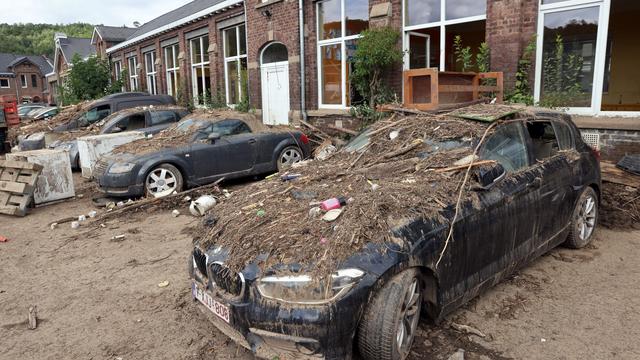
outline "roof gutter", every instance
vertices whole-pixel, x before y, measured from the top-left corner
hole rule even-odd
[[[305,61],[305,50],[304,27],[304,17],[303,0],[299,0],[299,21],[300,53],[300,86],[301,112],[303,120],[305,123],[308,119],[306,108],[306,84]]]
[[[106,50],[107,53],[111,53],[129,46],[148,38],[180,26],[212,13],[233,5],[243,2],[243,0],[226,0],[222,2],[176,21],[133,38],[118,44]]]

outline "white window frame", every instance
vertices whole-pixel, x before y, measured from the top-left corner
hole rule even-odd
[[[157,78],[157,71],[155,62],[156,60],[156,55],[155,51],[150,51],[143,54],[145,62],[145,66],[147,86],[148,92],[153,95],[158,95]],[[147,68],[150,63],[151,69]]]
[[[431,61],[430,57],[431,53],[431,35],[413,31],[406,31],[403,41],[406,46],[404,54],[403,66],[405,70],[410,70],[410,37],[413,36],[424,38],[426,43],[426,56],[427,68],[431,67],[430,61]]]
[[[237,64],[238,87],[238,100],[243,99],[242,78],[241,70],[242,72],[241,60],[248,58],[247,54],[248,50],[246,40],[246,25],[245,23],[228,28],[222,30],[223,44],[224,67],[225,83],[225,93],[227,105],[233,107],[238,103],[230,103],[230,95],[229,88],[231,84],[229,83],[228,64],[235,61]],[[236,30],[236,43],[238,55],[229,57],[226,56],[226,50],[227,44],[226,31]],[[245,29],[245,37],[241,40],[245,42],[245,54],[240,54],[240,41],[241,43],[240,29],[243,25]]]
[[[201,60],[204,60],[206,53],[208,56],[208,49],[204,48],[203,40],[205,37],[208,38],[209,34],[205,34],[205,35],[190,39],[189,40],[189,51],[191,62],[192,90],[193,88],[193,99],[195,104],[199,104],[199,96],[204,95],[198,93],[198,89],[196,81],[197,77],[196,69],[201,67],[203,75],[206,68],[208,68],[210,64],[210,60],[207,55],[207,61],[202,61],[198,63],[194,63],[193,52],[193,43],[198,40],[200,44],[200,52]],[[206,78],[204,75],[202,78],[202,88],[206,90]],[[205,102],[208,100],[204,98]]]
[[[446,20],[446,4],[448,0],[441,0],[441,6],[440,21],[432,22],[421,24],[407,26],[406,0],[402,0],[402,16],[403,34],[403,50],[408,51],[409,44],[406,34],[413,31],[420,30],[439,28],[440,32],[440,64],[439,71],[446,71],[445,65],[446,61],[446,28],[447,26],[473,22],[486,20],[486,14],[460,18],[450,20]],[[408,70],[408,64],[405,60],[404,68]],[[429,43],[429,49],[431,46]]]
[[[633,117],[640,116],[640,112],[634,111],[601,111],[602,105],[603,87],[605,71],[606,50],[609,27],[609,22],[611,6],[611,0],[570,0],[549,4],[542,4],[542,0],[539,3],[537,38],[536,65],[534,93],[534,99],[537,103],[541,99],[543,49],[544,15],[552,13],[594,7],[599,6],[599,15],[598,32],[596,42],[592,98],[591,107],[572,107],[567,109],[568,113],[577,115],[598,116]]]
[[[10,89],[11,88],[10,83],[11,83],[9,79],[3,78],[4,79],[0,79],[0,88],[6,89]],[[7,82],[7,86],[2,86],[1,83],[2,81],[6,81]]]
[[[177,98],[178,94],[178,90],[179,86],[178,81],[179,72],[180,68],[178,60],[179,50],[179,44],[174,44],[164,47],[163,50],[165,60],[164,62],[166,66],[166,77],[167,93]],[[173,60],[173,67],[168,67],[169,62],[167,60],[170,55]]]
[[[129,78],[130,90],[133,91],[137,91],[139,90],[138,71],[137,67],[138,63],[137,60],[137,56],[132,56],[127,59],[127,60],[129,68]]]
[[[28,84],[27,79],[28,81],[26,74],[21,74],[20,77],[21,84],[21,88],[28,88]]]
[[[120,60],[116,60],[118,61],[114,61],[114,72],[115,72],[114,76],[116,81],[120,81],[122,77],[122,61]],[[124,85],[121,89],[122,92],[126,91],[125,90]]]
[[[347,0],[341,0],[341,36],[336,38],[321,40],[320,23],[320,15],[319,6],[325,1],[318,1],[316,4],[316,21],[317,45],[316,49],[317,53],[318,85],[318,100],[319,108],[324,109],[348,109],[351,107],[347,105],[347,92],[350,91],[346,82],[347,68],[346,43],[351,40],[355,40],[361,37],[360,33],[356,35],[345,36],[346,32],[345,10],[345,4]],[[340,45],[341,57],[341,96],[342,94],[341,104],[324,104],[322,85],[323,72],[322,63],[322,57],[323,53],[321,50],[323,46],[329,46],[332,45]]]

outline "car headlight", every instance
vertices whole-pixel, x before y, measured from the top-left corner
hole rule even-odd
[[[114,163],[109,169],[109,173],[112,174],[118,174],[127,173],[131,171],[135,166],[135,164],[129,163]]]
[[[314,278],[308,275],[278,276],[269,276],[260,279],[257,284],[257,288],[259,292],[263,297],[287,303],[317,305],[328,303],[336,300],[346,294],[365,274],[362,270],[356,269],[344,269],[334,272],[329,278],[321,279]]]

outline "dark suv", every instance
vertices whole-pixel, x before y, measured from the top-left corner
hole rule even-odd
[[[202,225],[204,237],[198,239],[188,265],[192,282],[192,297],[200,302],[202,311],[224,333],[262,358],[349,359],[355,351],[365,360],[403,360],[409,355],[421,313],[437,321],[518,269],[560,244],[579,249],[591,242],[598,218],[601,182],[598,154],[585,144],[570,117],[549,111],[534,110],[524,118],[496,122],[496,126],[468,135],[468,128],[476,125],[449,118],[417,119],[409,131],[400,131],[400,140],[388,140],[389,126],[382,121],[353,140],[342,153],[352,152],[351,158],[337,157],[337,161],[295,169],[303,177],[311,177],[325,165],[331,172],[322,178],[291,184],[312,193],[334,194],[353,184],[363,188],[370,177],[362,178],[362,169],[350,170],[367,151],[385,151],[389,160],[394,148],[381,143],[399,141],[422,146],[401,160],[389,161],[389,167],[399,164],[401,171],[371,171],[382,185],[380,191],[353,189],[354,203],[344,206],[342,216],[333,222],[314,220],[309,212],[309,199],[286,199],[288,182],[266,182],[263,192],[250,187],[246,193],[235,192],[230,203],[219,204]],[[473,153],[475,148],[482,166],[473,167],[464,202],[456,201],[458,190],[445,192],[457,194],[447,199],[439,189],[458,189],[468,165],[451,166],[445,162],[444,175],[424,175],[440,159],[450,159],[457,154]],[[324,277],[313,269],[327,257],[339,259]],[[308,247],[308,264],[291,261]],[[260,218],[246,206],[256,202],[266,216]],[[423,177],[405,184],[406,174]],[[386,156],[370,156],[374,165]],[[447,200],[438,202],[429,197],[437,194]],[[411,152],[410,147],[394,154]],[[438,137],[443,131],[453,135]],[[371,230],[357,234],[358,228]],[[484,131],[486,141],[478,140]],[[285,210],[278,205],[287,201]],[[390,205],[395,210],[384,213]]]

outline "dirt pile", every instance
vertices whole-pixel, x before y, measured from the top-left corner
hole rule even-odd
[[[602,201],[600,215],[600,224],[608,228],[615,229],[629,230],[631,229],[640,230],[640,188],[637,188],[609,182],[603,182],[602,187]]]
[[[9,134],[9,138],[12,143],[18,142],[17,141],[18,136],[26,136],[41,132],[50,132],[56,127],[78,118],[81,114],[87,111],[93,105],[94,101],[86,101],[81,103],[63,108],[61,112],[49,120],[34,121],[26,123],[20,127],[11,129]]]
[[[443,115],[418,115],[388,119],[377,123],[369,131],[370,143],[362,143],[363,152],[350,153],[344,149],[324,162],[315,161],[281,175],[300,174],[295,181],[281,181],[279,176],[271,180],[254,184],[236,192],[213,210],[212,215],[217,218],[214,226],[202,226],[195,242],[205,248],[214,243],[230,250],[228,266],[237,271],[260,254],[269,254],[269,259],[260,266],[268,267],[277,263],[315,264],[321,270],[329,270],[354,252],[361,250],[366,243],[400,242],[390,230],[416,217],[434,217],[444,222],[443,210],[456,202],[466,168],[450,171],[455,162],[472,154],[475,146],[489,128],[489,124]],[[334,222],[325,221],[315,208],[318,202],[337,197],[343,198],[348,203]],[[466,191],[464,201],[475,201],[475,193]],[[353,144],[357,144],[362,137],[354,140]]]

